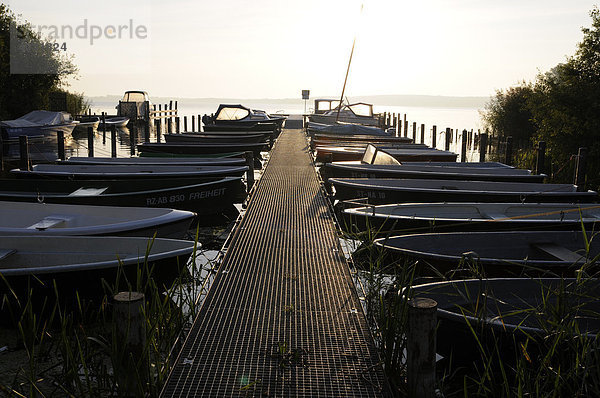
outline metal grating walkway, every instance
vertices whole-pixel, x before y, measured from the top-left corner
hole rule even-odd
[[[267,167],[257,186],[244,217],[234,235],[221,267],[162,392],[163,397],[295,396],[302,397],[360,397],[383,396],[387,390],[376,350],[335,231],[335,227],[312,164],[304,136],[300,130],[285,130],[278,139]]]

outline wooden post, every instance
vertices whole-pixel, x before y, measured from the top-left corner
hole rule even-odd
[[[481,135],[480,133],[479,146],[479,162],[485,162],[487,146],[488,142],[488,134],[486,133],[482,133]]]
[[[111,127],[111,157],[116,158],[117,156],[117,140],[116,127],[117,126],[113,125]]]
[[[183,118],[184,123],[183,124],[184,128],[184,132],[188,132],[188,129],[187,116],[184,116],[184,120]]]
[[[175,118],[175,126],[176,134],[180,134],[180,117],[178,116],[176,117]]]
[[[505,164],[510,165],[512,165],[512,159],[513,141],[512,136],[508,136],[506,139],[505,161]]]
[[[407,137],[408,131],[407,115],[405,113],[404,116],[404,123],[403,121],[404,127],[404,137]]]
[[[89,126],[87,131],[88,145],[88,157],[94,157],[94,136],[93,127]]]
[[[248,193],[250,192],[254,184],[254,155],[252,151],[246,151],[245,153],[246,163],[247,167],[248,165],[247,178],[247,187]]]
[[[150,142],[150,125],[148,124],[145,125],[144,136],[144,142]]]
[[[193,114],[191,117],[191,131],[194,132],[195,132],[195,117]]]
[[[197,116],[197,131],[200,132],[201,132],[202,128],[201,130],[201,116],[199,113]]]
[[[57,131],[57,153],[58,159],[63,160],[65,160],[66,156],[65,155],[65,147],[64,132],[62,131]]]
[[[540,141],[538,144],[537,150],[536,169],[536,174],[540,175],[541,174],[545,174],[545,161],[546,145],[545,141]]]
[[[408,396],[417,398],[431,398],[435,397],[435,381],[437,305],[436,301],[426,298],[413,298],[408,303],[408,321],[407,344],[407,370]]]
[[[134,125],[130,132],[130,136],[129,134],[130,140],[130,153],[132,156],[135,155],[136,141],[138,129],[139,124],[135,125]]]
[[[104,112],[102,112],[101,119],[102,130],[105,134],[106,132],[106,125],[105,120],[106,122],[106,113]]]
[[[0,172],[4,171],[4,153],[5,149],[4,145],[5,145],[1,135],[0,133]],[[7,146],[6,150],[8,150],[8,144],[6,144]]]
[[[158,110],[161,111],[162,110],[161,105],[162,104],[158,104]]]
[[[468,133],[466,129],[462,131],[461,140],[461,162],[466,162],[466,157],[468,138]]]
[[[436,149],[437,143],[437,136],[436,138],[437,132],[437,127],[435,124],[432,128],[432,148],[435,149]]]
[[[145,300],[144,294],[137,292],[120,292],[113,297],[114,309],[115,340],[119,345],[119,362],[115,371],[118,383],[120,396],[143,396],[143,386],[147,380],[148,358],[146,354],[146,333],[144,313]]]
[[[156,129],[156,142],[159,143],[160,143],[161,139],[162,127],[162,119],[156,119],[157,124]]]
[[[172,132],[172,119],[170,116],[167,120],[167,130],[168,134],[171,134]]]
[[[577,191],[581,192],[585,191],[585,183],[587,168],[587,148],[581,146],[578,150],[577,160],[576,167],[575,180],[574,184],[577,185]]]
[[[19,149],[20,155],[19,168],[22,170],[31,170],[30,163],[29,148],[28,141],[28,137],[22,134],[19,138]]]
[[[425,143],[425,124],[421,124],[420,128],[421,130],[421,136],[420,143],[423,144]]]
[[[169,110],[172,111],[173,109],[173,102],[171,99],[169,102]],[[172,114],[172,112],[169,112],[169,114]]]
[[[450,147],[451,135],[451,130],[450,128],[446,128],[445,137],[445,147],[444,147],[446,151],[449,151]]]
[[[417,126],[416,122],[413,122],[413,135],[412,133],[413,142],[415,142],[417,133]]]
[[[175,110],[178,110],[178,102],[176,99],[175,104]]]

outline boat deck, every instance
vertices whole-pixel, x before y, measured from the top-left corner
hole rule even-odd
[[[371,397],[386,396],[388,390],[373,341],[338,238],[333,220],[310,157],[306,140],[301,130],[284,130],[276,142],[269,162],[250,201],[246,214],[236,230],[219,271],[162,392],[162,397],[223,396]]]

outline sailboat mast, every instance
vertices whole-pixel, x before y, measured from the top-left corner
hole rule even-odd
[[[357,37],[354,37],[350,56],[344,81],[342,93],[340,99],[340,104],[339,104],[337,113],[336,118],[336,123],[338,122],[340,113],[342,106],[345,90],[349,73],[351,63],[355,46],[356,38]]]

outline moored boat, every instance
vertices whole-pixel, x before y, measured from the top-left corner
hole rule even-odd
[[[147,153],[151,152],[158,153],[185,154],[185,155],[208,154],[216,154],[246,151],[252,151],[256,155],[260,154],[260,152],[268,150],[269,142],[260,142],[258,143],[245,143],[241,144],[227,143],[206,143],[202,144],[186,143],[146,143],[138,144],[137,148],[139,152]]]
[[[401,162],[420,161],[456,161],[457,154],[452,152],[428,148],[424,148],[419,144],[400,144],[395,146],[387,145],[381,147],[387,153],[396,160]],[[316,153],[316,160],[320,162],[353,161],[361,160],[365,152],[365,148],[359,147],[318,146],[317,146],[315,149]]]
[[[79,122],[73,120],[70,114],[65,112],[55,112],[40,110],[35,110],[15,120],[0,121],[0,129],[3,139],[13,139],[23,135],[30,137],[54,135],[59,131],[68,134],[72,132],[75,127]]]
[[[124,207],[56,204],[0,201],[0,235],[10,235],[14,236],[31,235],[93,236],[102,235],[135,236],[142,237],[183,238],[195,216],[192,212],[171,209],[157,208]]]
[[[213,165],[240,166],[246,164],[246,159],[242,158],[213,158],[187,157],[135,157],[123,158],[101,157],[71,157],[57,163],[80,164],[85,164],[89,165],[93,164],[110,165],[171,165],[194,166],[209,166]]]

